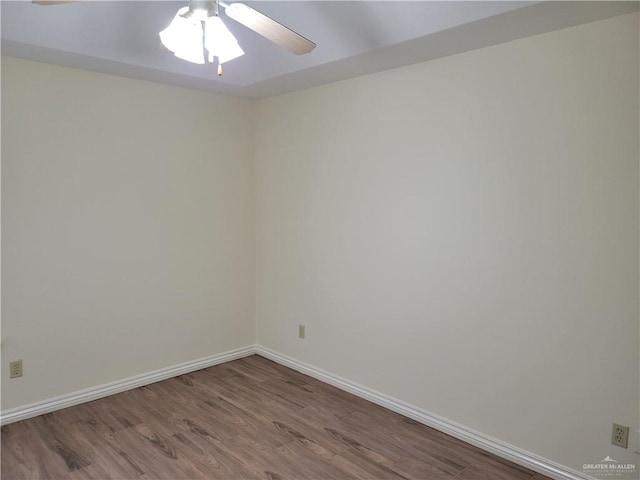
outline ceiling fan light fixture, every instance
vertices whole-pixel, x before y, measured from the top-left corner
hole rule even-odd
[[[233,35],[222,21],[218,14],[219,7],[223,7],[228,17],[247,27],[271,41],[297,55],[309,53],[315,48],[316,44],[290,29],[248,6],[241,3],[226,4],[217,0],[189,0],[189,6],[179,9],[171,24],[159,34],[163,46],[177,57],[198,64],[205,64],[205,49],[208,56],[208,63],[215,64],[217,57],[218,75],[222,75],[221,65],[243,55],[244,52]]]
[[[205,37],[204,45],[208,52],[210,57],[217,57],[219,65],[244,55],[244,52],[233,35],[228,29],[219,16],[211,16],[205,22]]]
[[[179,9],[170,25],[164,30],[159,33],[162,44],[177,57],[190,62],[200,64],[205,64],[203,48],[203,29],[200,21],[190,18],[183,17],[189,10],[189,6]]]

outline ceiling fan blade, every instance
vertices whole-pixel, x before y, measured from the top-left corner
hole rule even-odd
[[[238,22],[285,49],[297,55],[305,54],[310,52],[316,47],[315,43],[256,10],[242,3],[235,3],[228,5],[224,5],[221,1],[220,5],[225,6],[227,16]]]
[[[60,4],[71,3],[77,0],[32,0],[33,5],[34,4],[46,6]]]

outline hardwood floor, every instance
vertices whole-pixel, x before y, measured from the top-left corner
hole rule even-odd
[[[439,480],[450,479],[543,480],[542,476],[359,398],[258,356],[251,356],[92,402],[5,426],[1,430],[1,471],[3,479],[271,479],[406,479]]]

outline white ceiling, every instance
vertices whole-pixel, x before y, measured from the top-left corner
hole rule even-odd
[[[436,58],[637,10],[639,2],[560,2],[354,1],[250,1],[246,3],[316,42],[318,47],[308,55],[293,55],[223,15],[224,20],[247,54],[226,64],[224,76],[218,77],[213,66],[192,64],[160,51],[158,32],[166,27],[179,8],[186,5],[188,1],[85,1],[45,7],[23,1],[1,1],[1,18],[2,54],[39,61],[217,92],[249,97],[267,96]]]

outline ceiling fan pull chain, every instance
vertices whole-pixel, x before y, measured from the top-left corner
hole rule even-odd
[[[220,78],[223,74],[222,64],[220,62],[218,57],[217,74]],[[215,14],[218,18],[219,16],[219,0],[215,0]]]

